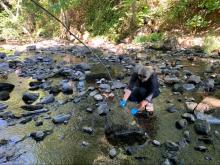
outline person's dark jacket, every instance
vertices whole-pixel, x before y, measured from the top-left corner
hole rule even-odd
[[[152,94],[153,94],[153,98],[158,96],[160,93],[159,89],[159,85],[157,75],[156,73],[153,73],[147,81],[143,82],[138,78],[138,74],[137,73],[133,73],[130,80],[128,87],[131,91],[135,88],[138,87],[144,88],[146,91],[146,96],[148,96]]]

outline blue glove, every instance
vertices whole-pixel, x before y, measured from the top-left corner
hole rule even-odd
[[[120,107],[123,108],[126,106],[126,100],[125,99],[121,99],[119,103]]]
[[[140,111],[136,108],[132,108],[130,111],[132,116],[134,116]]]

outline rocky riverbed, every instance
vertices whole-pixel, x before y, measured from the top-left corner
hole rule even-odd
[[[113,78],[111,80],[105,68],[99,61],[86,47],[79,45],[64,44],[52,41],[45,41],[40,43],[22,46],[22,50],[17,51],[11,46],[11,50],[1,49],[0,58],[0,141],[0,164],[134,164],[162,164],[166,165],[173,164],[219,164],[220,143],[220,110],[214,109],[207,114],[194,112],[190,108],[190,103],[200,102],[205,93],[220,99],[220,62],[217,56],[211,57],[198,48],[173,50],[169,47],[164,46],[158,47],[152,46],[120,45],[104,44],[98,47],[90,46],[94,53],[99,56]],[[152,117],[145,115],[133,118],[127,111],[119,108],[118,101],[128,83],[129,77],[135,64],[140,63],[153,65],[159,76],[161,95],[154,100],[156,114]],[[135,104],[129,103],[127,107],[131,108]]]

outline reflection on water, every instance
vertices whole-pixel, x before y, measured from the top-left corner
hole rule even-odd
[[[158,123],[157,119],[158,120],[156,116],[148,117],[150,116],[146,117],[148,116],[140,116],[138,117],[137,117],[136,121],[139,126],[144,129],[151,138],[155,138],[156,134],[157,136],[157,131],[159,127]]]

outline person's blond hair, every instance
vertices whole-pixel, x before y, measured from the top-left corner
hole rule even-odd
[[[136,74],[141,75],[145,77],[147,77],[142,80],[144,81],[148,80],[153,73],[154,71],[152,66],[145,66],[141,64],[137,64],[134,69],[134,73],[138,73]]]

